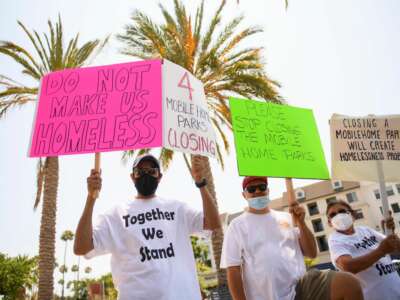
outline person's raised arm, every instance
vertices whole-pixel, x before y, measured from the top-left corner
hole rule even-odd
[[[311,258],[315,258],[317,255],[317,251],[316,242],[314,237],[312,233],[307,226],[305,222],[305,212],[304,208],[297,203],[293,203],[290,207],[290,212],[292,215],[294,223],[298,226],[300,234],[299,235],[299,242],[304,256]]]
[[[207,189],[207,185],[205,184],[199,188],[201,194],[203,206],[204,218],[204,222],[203,229],[208,230],[215,230],[221,228],[221,224],[218,211],[217,205],[215,200]],[[202,157],[196,155],[193,160],[192,169],[192,176],[196,183],[201,183],[204,178],[203,174]]]
[[[102,182],[100,172],[91,169],[91,173],[87,180],[88,193],[86,203],[81,217],[77,227],[75,235],[74,248],[74,253],[77,255],[84,255],[90,251],[94,248],[93,241],[92,215],[95,202],[101,187]]]

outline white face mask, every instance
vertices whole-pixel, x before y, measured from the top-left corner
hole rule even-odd
[[[265,195],[263,196],[251,198],[248,199],[248,203],[251,208],[259,210],[266,208],[270,202],[270,200],[269,195]]]
[[[348,213],[340,213],[331,219],[331,223],[333,227],[337,230],[342,231],[344,231],[350,228],[353,224],[353,220],[352,216]]]

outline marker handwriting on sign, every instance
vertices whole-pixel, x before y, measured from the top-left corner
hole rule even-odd
[[[160,62],[154,61],[150,63],[132,63],[51,73],[43,79],[43,98],[40,103],[45,108],[39,111],[33,143],[31,151],[33,156],[40,156],[109,151],[129,148],[131,149],[148,146],[155,142],[161,144],[161,123],[160,119],[161,109],[160,104],[152,102],[153,96],[161,100],[161,86],[154,83],[149,84],[155,75],[159,82],[161,71]]]
[[[341,161],[348,162],[383,160],[388,160],[393,161],[400,160],[400,131],[398,128],[398,120],[394,119],[392,120],[388,118],[383,119],[371,118],[344,118],[339,121],[334,119],[334,124],[333,135],[336,141],[335,142],[340,150],[334,153],[335,158]]]
[[[178,84],[178,87],[185,88],[188,90],[189,95],[189,99],[192,100],[192,94],[194,91],[194,90],[191,86],[189,77],[188,72],[185,72],[183,76]],[[186,82],[186,85],[183,84]]]
[[[268,158],[274,160],[282,159],[291,160],[298,160],[313,161],[315,159],[312,153],[302,151],[302,133],[300,129],[300,125],[295,123],[287,123],[288,117],[284,106],[260,105],[251,101],[246,101],[243,106],[246,112],[245,116],[239,115],[234,117],[236,129],[236,133],[240,135],[246,141],[246,145],[243,147],[241,152],[244,157],[253,158]]]
[[[241,176],[269,176],[299,178],[319,178],[324,179],[329,177],[312,111],[305,109],[256,101],[231,98],[230,101],[239,171]]]

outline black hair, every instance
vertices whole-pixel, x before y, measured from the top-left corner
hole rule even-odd
[[[340,199],[338,200],[334,199],[336,200],[333,200],[329,201],[328,206],[327,204],[326,214],[328,217],[328,212],[330,209],[331,208],[336,205],[341,205],[346,207],[353,217],[355,217],[355,212],[350,205],[350,204],[345,201]]]

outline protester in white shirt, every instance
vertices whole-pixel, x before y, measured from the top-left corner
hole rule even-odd
[[[220,266],[227,269],[228,284],[233,300],[295,300],[311,299],[316,300],[339,299],[354,300],[363,299],[360,285],[358,281],[353,275],[341,272],[313,270],[306,272],[303,255],[312,258],[316,257],[317,252],[315,240],[304,219],[305,215],[304,208],[296,203],[290,207],[290,213],[282,212],[273,210],[268,207],[269,199],[268,181],[266,177],[245,177],[242,184],[244,198],[248,201],[248,210],[233,220],[230,224],[225,235]]]
[[[107,253],[111,253],[111,270],[114,282],[119,294],[117,299],[124,300],[172,300],[185,299],[201,300],[200,289],[196,274],[195,262],[190,239],[190,234],[204,230],[211,230],[220,228],[219,216],[215,203],[207,189],[207,182],[202,176],[202,157],[195,156],[192,167],[193,177],[202,197],[204,213],[192,209],[181,201],[169,200],[156,196],[155,193],[162,176],[158,160],[150,154],[144,154],[135,160],[131,176],[137,191],[137,196],[133,199],[116,206],[108,212],[101,216],[96,224],[92,227],[92,214],[97,195],[101,187],[101,180],[100,173],[93,170],[88,180],[88,195],[85,208],[77,228],[74,249],[75,254],[90,258]]]
[[[364,298],[368,300],[393,299],[400,299],[400,278],[397,272],[397,267],[391,260],[389,254],[396,251],[400,253],[400,240],[397,235],[393,234],[386,236],[366,226],[354,226],[354,211],[348,203],[342,200],[337,200],[329,203],[327,209],[328,222],[336,231],[329,236],[329,245],[331,258],[334,265],[341,270],[355,274],[360,281],[363,289]],[[386,222],[388,228],[394,229],[394,224],[392,219]]]

